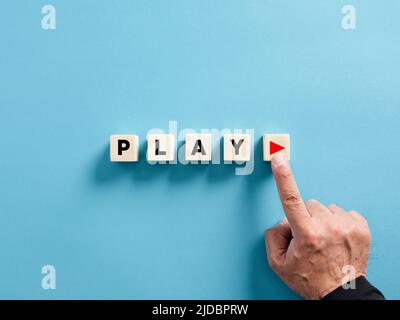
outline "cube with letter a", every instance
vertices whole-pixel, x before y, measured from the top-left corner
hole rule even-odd
[[[186,134],[185,141],[185,159],[188,161],[199,161],[206,162],[211,161],[212,145],[212,134]]]

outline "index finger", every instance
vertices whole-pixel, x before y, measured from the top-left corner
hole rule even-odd
[[[272,169],[284,211],[291,227],[295,229],[302,228],[306,228],[308,225],[310,217],[304,202],[299,191],[295,180],[288,162],[282,154],[276,154],[272,159]]]

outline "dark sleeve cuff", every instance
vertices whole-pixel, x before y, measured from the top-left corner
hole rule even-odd
[[[322,300],[385,300],[384,295],[376,288],[365,278],[365,277],[361,276],[356,279],[355,289],[345,289],[341,286],[336,289],[324,297],[323,296]]]

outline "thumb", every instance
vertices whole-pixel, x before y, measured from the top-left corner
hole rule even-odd
[[[265,242],[268,259],[268,262],[272,269],[275,271],[280,268],[284,264],[286,257],[286,253],[288,249],[290,242],[292,239],[292,230],[286,218],[280,224],[270,229],[266,230],[265,235]]]

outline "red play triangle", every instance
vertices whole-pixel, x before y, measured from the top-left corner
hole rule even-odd
[[[271,141],[270,142],[270,155],[274,154],[275,153],[284,149],[286,148],[282,146]]]

